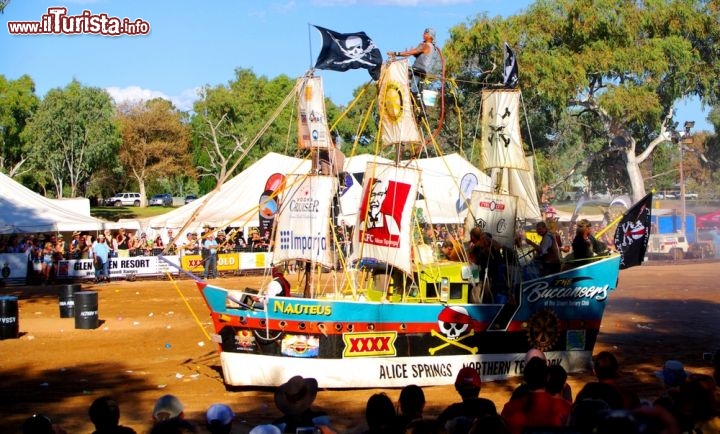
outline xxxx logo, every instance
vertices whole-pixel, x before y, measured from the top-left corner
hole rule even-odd
[[[345,343],[345,348],[343,353],[343,357],[392,356],[396,356],[396,350],[394,344],[397,336],[397,332],[388,332],[384,333],[349,333],[343,334],[343,339]]]

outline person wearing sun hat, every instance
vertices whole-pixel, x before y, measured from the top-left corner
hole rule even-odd
[[[175,396],[171,394],[166,394],[157,399],[153,409],[152,416],[154,421],[158,422],[178,417],[180,418],[184,417],[184,407],[180,400]]]
[[[450,405],[442,411],[438,417],[438,421],[444,426],[450,421],[459,417],[464,417],[472,420],[478,417],[497,414],[497,410],[493,401],[479,397],[482,383],[481,378],[477,370],[469,365],[459,370],[455,382],[455,388],[463,401],[457,402]]]
[[[298,375],[291,378],[276,389],[274,396],[275,405],[284,415],[276,420],[272,424],[280,428],[283,433],[296,433],[297,428],[310,428],[330,425],[329,417],[326,412],[312,409],[311,407],[317,395],[318,387],[318,383],[316,379],[312,378],[306,378]]]

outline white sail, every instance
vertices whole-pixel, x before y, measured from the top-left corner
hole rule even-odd
[[[383,66],[379,86],[378,102],[380,117],[380,130],[382,142],[384,146],[402,143],[420,143],[422,139],[414,117],[413,106],[409,89],[408,63],[407,59],[387,61]]]
[[[355,257],[374,259],[409,273],[412,269],[411,256],[412,247],[411,230],[412,214],[420,178],[420,171],[410,168],[405,168],[392,165],[369,163],[364,177],[363,196],[353,237],[354,251]]]
[[[305,77],[299,78],[300,84],[298,88],[298,146],[303,149],[315,148],[328,149],[332,144],[332,142],[326,116],[323,85],[321,77]]]
[[[337,178],[331,176],[311,175],[288,175],[286,182],[287,188],[281,199],[281,206],[276,217],[277,221],[274,240],[273,261],[277,263],[295,259],[303,259],[329,267],[334,266],[334,258],[333,239],[331,231],[331,206],[334,193],[337,188]]]
[[[534,176],[534,171],[508,170],[508,189],[509,193],[518,197],[517,213],[517,217],[532,221],[536,221],[542,219]],[[532,157],[527,157],[529,167],[533,167]]]
[[[520,90],[482,90],[482,140],[481,165],[483,169],[498,168],[496,167],[524,170],[529,170],[525,157],[520,132],[519,116],[520,110],[519,102]]]
[[[470,211],[466,219],[466,229],[468,233],[474,227],[480,227],[485,232],[491,234],[494,240],[498,241],[502,245],[510,247],[514,245],[517,198],[514,196],[480,191],[474,190],[470,199]]]

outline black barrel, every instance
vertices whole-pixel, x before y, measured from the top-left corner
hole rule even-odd
[[[0,340],[17,338],[19,334],[18,309],[18,298],[15,296],[2,295],[4,296],[0,296]]]
[[[74,318],[74,293],[82,290],[81,284],[67,284],[59,286],[59,309],[61,318]]]
[[[94,329],[99,326],[98,309],[98,293],[95,291],[79,291],[74,293],[75,326],[76,329]]]

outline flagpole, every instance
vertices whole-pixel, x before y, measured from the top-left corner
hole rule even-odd
[[[312,24],[308,23],[308,35],[309,55],[309,69],[313,69],[313,64],[312,59],[313,61],[312,46],[311,30]]]

